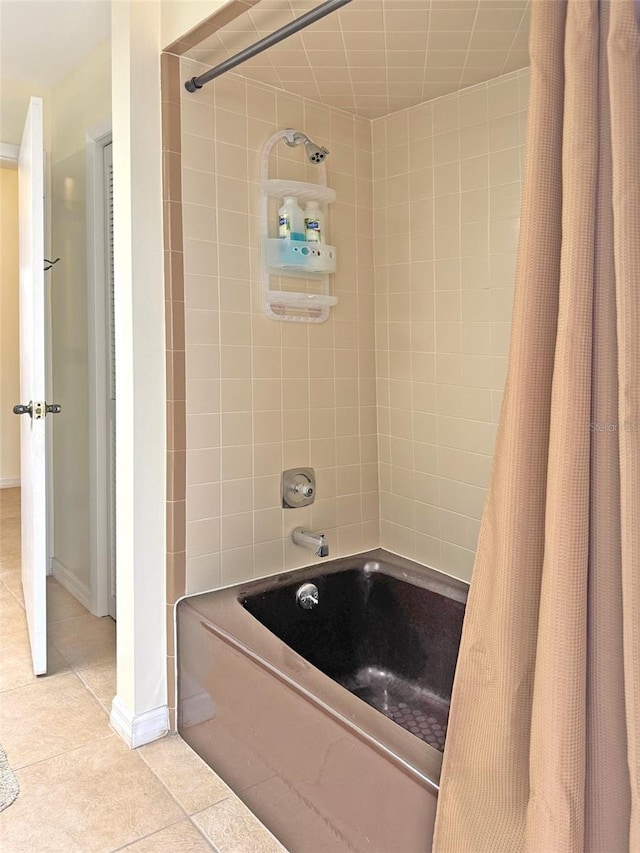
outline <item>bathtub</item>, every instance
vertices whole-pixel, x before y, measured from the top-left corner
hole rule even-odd
[[[430,850],[447,715],[466,599],[466,584],[380,549],[183,599],[177,605],[178,727],[181,736],[231,787],[291,853],[338,853],[345,850],[375,853],[416,853]],[[308,610],[298,602],[296,592],[307,582],[318,588]]]

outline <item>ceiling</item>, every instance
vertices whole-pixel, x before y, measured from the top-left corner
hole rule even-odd
[[[393,112],[528,65],[528,0],[356,0],[238,67],[234,72],[370,119]],[[213,66],[320,4],[319,0],[262,0],[254,7],[189,51],[187,56]]]
[[[0,0],[0,79],[8,79],[47,88],[55,85],[62,79],[99,44],[110,37],[111,0]]]

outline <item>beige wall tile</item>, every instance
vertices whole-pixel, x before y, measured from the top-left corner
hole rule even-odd
[[[508,349],[518,226],[522,148],[522,110],[526,108],[527,80],[514,73],[408,110],[406,114],[373,121],[374,179],[374,235],[384,249],[378,251],[376,273],[376,344],[379,507],[381,545],[462,577],[469,578],[490,465],[499,400],[492,406],[492,393],[502,390]],[[398,274],[398,250],[389,244],[401,240],[408,217],[411,237],[410,302],[405,302],[404,284]],[[401,128],[408,127],[409,215],[396,175],[406,158]],[[445,21],[447,9],[431,12]],[[480,45],[484,31],[476,33],[476,45]]]
[[[518,223],[523,120],[529,77],[517,73],[369,122],[259,83],[228,76],[212,85],[210,103],[197,105],[185,98],[182,142],[186,291],[189,494],[187,498],[187,587],[227,583],[315,561],[314,556],[291,545],[288,532],[299,522],[327,528],[333,556],[381,543],[392,549],[467,577],[472,557],[493,440],[494,392],[501,391],[507,350]],[[332,238],[340,250],[339,268],[331,284],[340,301],[328,323],[318,327],[269,321],[261,312],[257,211],[260,146],[271,133],[283,126],[299,126],[330,148],[329,182],[340,193],[331,213]],[[280,506],[280,472],[289,465],[313,465],[318,471],[318,500],[312,512],[283,511]],[[351,82],[333,75],[331,50],[324,46],[315,64],[319,86],[345,85],[345,103],[352,97]],[[295,149],[274,157],[274,172],[298,179],[314,179]],[[453,41],[434,52],[429,67],[433,86],[443,79],[446,57],[467,50]],[[406,65],[390,68],[396,86],[410,89],[412,68],[408,51]],[[372,70],[354,63],[352,85],[368,84]],[[486,59],[481,28],[470,53],[473,62]],[[446,10],[436,9],[446,35]],[[195,534],[199,555],[192,554],[190,534]],[[412,49],[424,64],[424,46]]]

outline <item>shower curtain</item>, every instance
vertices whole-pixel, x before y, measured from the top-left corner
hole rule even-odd
[[[454,687],[439,798],[434,852],[443,853],[618,853],[640,851],[639,781],[640,755],[640,30],[635,0],[532,0],[531,36],[532,92],[509,370],[488,498],[483,520]]]

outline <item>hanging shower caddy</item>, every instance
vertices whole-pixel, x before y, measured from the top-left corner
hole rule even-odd
[[[276,320],[301,322],[320,323],[328,319],[330,307],[336,305],[338,300],[329,293],[329,277],[336,269],[337,252],[335,247],[324,243],[286,240],[270,235],[269,199],[281,200],[287,197],[295,197],[299,202],[316,201],[324,208],[336,200],[336,191],[326,186],[326,166],[322,163],[318,165],[319,183],[311,183],[282,179],[269,178],[269,156],[274,145],[287,136],[287,131],[280,131],[269,138],[262,149],[260,191],[260,217],[262,248],[262,271],[263,305],[266,315]],[[272,279],[277,277],[294,278],[304,282],[304,290],[288,290],[281,281],[278,287],[272,289]]]

